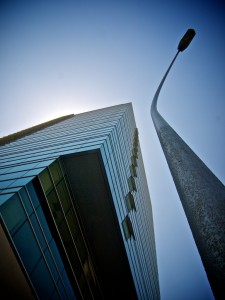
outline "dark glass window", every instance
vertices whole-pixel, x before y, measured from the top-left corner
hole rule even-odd
[[[33,208],[32,207],[28,196],[25,188],[22,188],[19,193],[22,199],[22,201],[25,207],[28,214],[29,215],[33,212]]]
[[[137,173],[136,169],[134,165],[130,165],[130,170],[131,174],[133,177],[137,177]]]
[[[71,205],[71,203],[68,191],[65,183],[64,180],[62,181],[58,184],[56,188],[59,196],[59,198],[61,202],[65,213],[67,213],[67,212]]]
[[[1,213],[3,217],[4,222],[5,222],[8,229],[11,234],[14,234],[18,229],[25,221],[27,217],[26,216],[25,212],[18,195],[16,194],[12,197],[1,206],[0,209]]]
[[[78,223],[77,218],[72,208],[71,206],[71,208],[68,212],[66,216],[67,221],[70,228],[70,230],[74,239],[75,241],[77,236],[77,235],[79,231],[79,227]]]
[[[62,209],[55,190],[52,190],[48,195],[47,197],[48,201],[49,204],[55,220],[58,226],[60,225],[64,217],[62,211]]]
[[[52,239],[52,236],[48,225],[42,209],[41,206],[39,206],[36,211],[37,214],[42,227],[44,231],[45,236],[48,242]]]
[[[135,191],[137,191],[136,186],[135,180],[131,175],[128,179],[128,183],[130,192]]]
[[[46,194],[50,191],[53,186],[53,183],[48,170],[46,169],[39,175],[41,183],[43,187],[45,194]]]
[[[80,278],[79,279],[79,286],[82,292],[82,297],[83,295],[84,299],[90,299],[92,298],[90,294],[90,290],[85,277],[84,273],[82,273]]]
[[[53,280],[48,269],[44,260],[42,259],[41,259],[31,275],[31,279],[37,293],[40,299],[49,299],[51,295],[52,294],[53,294],[55,287]]]
[[[64,269],[61,275],[62,275],[62,277],[63,281],[68,293],[70,298],[72,299],[74,297],[74,293],[69,280],[65,269]]]
[[[32,182],[29,182],[26,186],[32,202],[35,208],[37,208],[40,204],[40,203],[35,190]]]
[[[75,247],[74,246],[69,230],[65,220],[65,218],[60,225],[59,228],[60,235],[62,239],[66,249],[67,253],[69,253],[71,248]]]
[[[136,208],[133,195],[131,195],[133,194],[129,192],[126,196],[125,198],[126,206],[129,213],[132,209],[136,211]]]
[[[59,295],[58,291],[55,289],[55,290],[51,296],[51,298],[49,299],[54,300],[61,300],[62,299]]]
[[[60,279],[57,284],[57,286],[58,288],[62,299],[67,299],[68,297],[64,287]]]
[[[43,251],[46,249],[47,245],[42,232],[36,217],[34,213],[30,216],[30,219],[33,227],[38,240]]]
[[[130,219],[128,215],[127,215],[123,221],[122,224],[123,229],[126,240],[130,239],[132,236],[134,239],[134,234],[132,224]]]
[[[58,161],[56,161],[49,166],[50,172],[52,176],[54,182],[56,183],[61,179],[63,175],[60,168]]]
[[[52,239],[49,245],[50,245],[50,248],[54,257],[56,261],[57,267],[58,265],[59,272],[63,272],[62,271],[64,268],[64,266],[60,255],[58,249],[54,240]]]
[[[27,271],[29,273],[31,272],[37,263],[41,256],[41,253],[38,245],[30,226],[27,220],[22,227],[17,231],[13,238],[13,240],[24,264]]]
[[[75,274],[76,274],[76,278],[80,278],[81,275],[83,271],[82,268],[81,263],[77,254],[75,247],[73,248],[72,248],[69,254],[68,253],[69,259],[70,261]]]
[[[49,250],[47,249],[46,249],[44,254],[47,261],[47,263],[52,273],[54,280],[57,282],[59,278],[59,274],[56,267],[55,263]]]
[[[79,255],[82,262],[83,265],[87,257],[87,252],[83,238],[81,234],[81,232],[79,232],[79,235],[78,233],[77,238],[75,242],[76,244]]]
[[[132,152],[133,156],[137,158],[138,158],[138,148],[137,147],[133,147]]]
[[[136,168],[137,164],[137,158],[136,157],[132,155],[131,158],[131,162]]]

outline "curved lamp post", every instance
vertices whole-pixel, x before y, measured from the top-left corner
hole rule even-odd
[[[196,33],[193,29],[189,29],[181,40],[178,46],[178,50],[163,78],[154,96],[151,107],[151,116],[163,150],[184,210],[200,255],[210,284],[214,295],[216,299],[225,299],[225,187],[200,159],[181,138],[162,117],[157,110],[157,102],[160,91],[167,76],[179,53],[187,48]]]

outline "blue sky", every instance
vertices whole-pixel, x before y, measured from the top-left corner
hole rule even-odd
[[[195,28],[196,36],[187,50],[180,54],[160,94],[158,108],[161,114],[222,182],[225,183],[225,147],[224,136],[225,120],[224,116],[225,108],[225,44],[224,39],[225,17],[225,4],[223,0],[157,1],[90,0],[58,1],[14,1],[0,1],[0,137],[63,115],[82,112],[128,102],[132,102],[140,138],[141,147],[152,201],[155,229],[159,275],[162,300],[202,300],[213,299],[209,285],[181,205],[150,117],[150,104],[159,83],[176,52],[177,44],[188,28]]]

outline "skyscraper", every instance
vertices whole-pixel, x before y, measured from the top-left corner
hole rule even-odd
[[[42,299],[117,299],[122,297],[126,299],[160,299],[153,222],[151,205],[135,121],[131,103],[129,103],[80,114],[72,115],[49,122],[1,139],[0,158],[0,210],[1,218],[0,237],[3,251],[0,251],[1,271],[1,284],[8,293],[19,293],[26,297],[38,297]]]

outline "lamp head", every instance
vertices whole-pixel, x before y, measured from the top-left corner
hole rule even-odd
[[[182,51],[181,52],[185,50],[189,45],[194,37],[196,33],[194,29],[188,29],[187,31],[180,41],[178,47],[177,46],[178,51]]]

